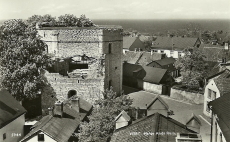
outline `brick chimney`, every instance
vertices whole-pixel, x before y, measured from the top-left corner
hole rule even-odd
[[[56,103],[55,101],[54,114],[55,115],[57,115],[63,117],[63,102],[59,101],[57,101]]]
[[[49,108],[48,109],[49,115],[53,116],[54,114],[53,107]]]
[[[73,97],[71,100],[71,104],[73,109],[77,112],[79,113],[80,111],[80,98],[78,97]]]

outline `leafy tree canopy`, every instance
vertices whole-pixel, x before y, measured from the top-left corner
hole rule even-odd
[[[0,46],[1,56],[0,61],[2,70],[4,70],[2,73],[3,78],[2,81],[2,85],[18,100],[22,100],[25,98],[34,98],[42,87],[44,83],[41,72],[40,71],[50,65],[50,57],[46,55],[45,50],[48,46],[42,41],[41,41],[37,35],[37,31],[33,28],[24,23],[22,20],[9,20],[4,23],[0,28]]]
[[[176,68],[180,69],[182,77],[183,77],[182,83],[184,83],[188,88],[193,89],[199,89],[200,86],[201,88],[201,84],[200,84],[206,76],[207,74],[208,65],[205,61],[204,59],[206,58],[204,54],[199,50],[197,49],[188,48],[185,50],[185,54],[184,56],[179,58],[175,63]]]
[[[94,108],[92,114],[88,117],[89,119],[89,123],[83,121],[80,125],[80,132],[78,136],[81,142],[89,141],[96,142],[103,142],[108,141],[108,140],[112,134],[115,129],[115,117],[123,110],[127,110],[131,108],[130,105],[132,104],[132,100],[128,98],[125,95],[117,96],[115,92],[113,92],[112,87],[109,91],[108,88],[104,93],[104,99],[100,99],[96,101],[96,108]]]
[[[82,16],[78,19],[77,24],[78,27],[89,27],[94,26],[93,22],[89,19],[88,18],[87,19],[85,15],[80,15]]]
[[[51,15],[47,14],[42,16],[40,15],[34,15],[28,18],[26,21],[28,25],[35,26],[37,22],[41,23],[44,22],[48,22],[53,24],[53,26],[56,22],[56,17],[52,17]]]
[[[76,24],[78,20],[78,19],[75,15],[71,14],[64,14],[66,15],[62,15],[58,17],[58,22],[63,23],[64,23],[65,26],[76,26]]]

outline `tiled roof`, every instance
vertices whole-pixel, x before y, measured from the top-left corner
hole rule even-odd
[[[157,49],[176,50],[180,51],[188,47],[194,47],[196,43],[198,40],[198,38],[194,38],[182,37],[157,37],[157,38],[153,43],[152,47],[153,49]]]
[[[142,42],[147,41],[148,41],[149,37],[149,36],[140,35],[139,38]]]
[[[129,49],[135,41],[137,38],[137,37],[124,36],[123,39],[123,49]]]
[[[170,57],[171,58],[166,58],[158,60],[152,61],[150,64],[153,62],[155,62],[162,66],[172,64],[176,61],[174,58]],[[148,63],[148,65],[149,65],[149,64]]]
[[[218,98],[214,100],[209,103],[209,106],[212,106],[212,112],[217,115],[217,116],[219,120],[217,120],[218,123],[220,128],[223,133],[224,137],[225,137],[226,141],[230,141],[230,106],[229,108],[230,104],[230,93],[227,94]]]
[[[125,54],[122,54],[122,60],[128,62],[126,63],[136,64],[136,63],[143,53],[143,52],[128,51],[127,50]]]
[[[143,68],[142,67],[142,66],[134,64],[124,63],[123,66],[123,75],[126,76],[133,77],[134,75],[134,73],[133,72],[138,70]]]
[[[143,53],[140,57],[138,61],[137,60],[136,64],[145,65],[146,65],[153,61],[163,59],[164,58],[164,54],[153,52],[151,55],[151,52],[143,52]]]
[[[223,49],[217,48],[201,48],[200,50],[202,51],[206,58],[203,59],[207,61],[212,61],[216,62],[218,61],[222,61],[223,58],[226,58],[227,62],[230,58],[229,56],[229,52]]]
[[[139,142],[137,141],[146,142],[175,142],[176,133],[193,133],[195,132],[191,130],[181,123],[169,117],[166,117],[158,113],[156,113],[149,116],[143,118],[136,121],[132,124],[128,126],[122,128],[115,131],[111,138],[111,142]],[[157,132],[161,132],[165,133],[161,135],[156,134]],[[137,135],[132,135],[132,132],[137,132]],[[166,134],[167,133],[165,132],[171,132],[171,134]]]
[[[136,92],[128,94],[129,97],[131,97],[129,98],[133,100],[133,102],[131,106],[134,107],[139,107],[141,109],[146,109],[146,107],[147,107],[153,103],[158,99],[167,107],[165,108],[169,108],[167,104],[165,103],[161,97],[156,94],[151,93],[143,91],[140,91]]]
[[[34,127],[21,141],[23,142],[38,132],[41,131],[49,135],[50,137],[58,142],[67,142],[68,140],[74,132],[79,125],[80,123],[87,115],[91,110],[93,106],[86,101],[81,98],[80,99],[79,101],[80,105],[80,113],[76,112],[71,106],[70,98],[69,100],[63,102],[64,104],[63,110],[64,114],[64,116],[62,117],[60,117],[48,115],[44,117],[38,122],[32,127]]]
[[[0,91],[0,129],[8,124],[23,114],[27,112],[26,111],[21,105],[7,90],[3,89],[1,90]]]
[[[215,77],[220,76],[224,78],[228,78],[226,77],[230,75],[230,73],[229,69],[226,68],[226,66],[223,66],[219,64],[221,63],[209,61],[205,61],[206,63],[207,65],[208,63],[208,70],[206,79],[210,79]]]
[[[146,66],[141,66],[144,68],[140,70],[137,75],[137,78],[142,79],[144,81],[152,83],[160,84],[163,80],[162,80],[165,75],[167,74],[167,69],[164,69],[152,67]]]
[[[230,78],[221,78],[223,77],[214,79],[214,81],[216,85],[220,92],[220,94],[221,96],[227,93],[230,93]]]

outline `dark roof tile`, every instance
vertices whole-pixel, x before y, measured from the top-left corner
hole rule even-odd
[[[122,128],[115,131],[111,138],[111,142],[115,142],[117,141],[121,142],[136,141],[149,141],[154,142],[158,141],[165,142],[175,142],[176,133],[193,133],[195,132],[191,130],[181,123],[169,117],[166,117],[158,113],[155,113],[155,114],[145,117],[134,122],[130,125]],[[164,134],[166,135],[156,135],[156,132],[171,132],[175,134],[170,135]],[[132,132],[136,132],[139,134],[135,135],[131,135]],[[145,132],[155,134],[153,135],[144,135],[147,133]]]
[[[71,97],[69,100],[62,102],[64,103],[63,112],[64,112],[64,116],[62,117],[60,117],[48,115],[44,117],[32,127],[35,128],[31,130],[21,141],[23,142],[25,141],[39,131],[43,131],[44,132],[50,136],[55,140],[59,142],[66,142],[71,136],[79,125],[80,123],[87,115],[91,110],[92,109],[92,105],[88,103],[88,102],[81,98],[80,97],[79,103],[80,101],[80,113],[76,112],[71,106],[71,101],[70,103]]]
[[[216,114],[219,120],[217,121],[221,129],[226,140],[226,141],[230,141],[230,106],[229,108],[230,104],[230,93],[226,94],[225,95],[218,98],[214,100],[209,103],[209,106],[212,106],[212,110],[214,114]]]
[[[199,39],[197,38],[180,37],[157,37],[157,38],[153,43],[152,47],[153,49],[157,49],[176,50],[180,51],[188,47],[194,47],[196,43]]]
[[[26,111],[25,109],[7,90],[3,89],[4,90],[0,90],[0,115],[1,113],[0,118],[0,128],[1,128],[8,124],[12,121],[20,116],[25,113],[26,113]]]

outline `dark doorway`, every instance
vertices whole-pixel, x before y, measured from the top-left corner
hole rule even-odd
[[[171,91],[171,87],[167,85],[163,85],[162,88],[162,95],[165,95],[170,96]]]

